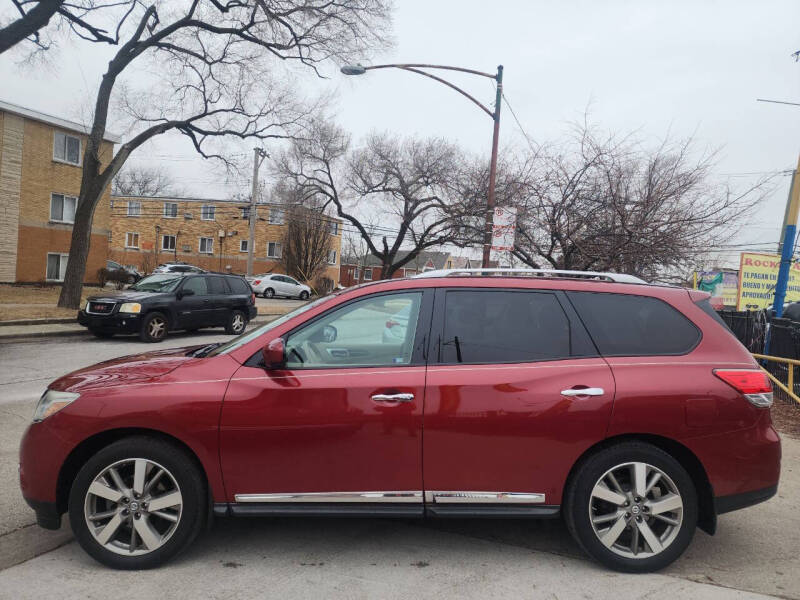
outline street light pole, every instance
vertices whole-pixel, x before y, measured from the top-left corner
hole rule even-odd
[[[253,276],[253,271],[255,236],[255,227],[257,218],[256,211],[256,205],[258,181],[258,174],[261,163],[267,154],[261,149],[255,146],[254,153],[253,175],[250,204],[248,213],[249,229],[248,245],[247,266],[247,276]]]
[[[486,216],[482,258],[482,267],[487,268],[489,264],[493,226],[493,217],[495,205],[495,193],[499,135],[500,113],[502,93],[503,66],[499,65],[494,75],[476,70],[443,65],[419,64],[389,64],[365,66],[358,64],[341,66],[341,72],[346,75],[364,75],[368,70],[394,68],[412,72],[435,80],[453,89],[467,98],[480,108],[493,119],[493,135],[487,198]],[[491,110],[467,92],[447,80],[420,69],[435,69],[457,71],[485,77],[496,80],[496,96],[494,110]]]

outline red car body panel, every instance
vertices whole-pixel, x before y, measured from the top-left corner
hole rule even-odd
[[[712,373],[715,368],[758,368],[749,353],[694,302],[699,298],[677,288],[559,279],[493,277],[395,280],[370,284],[342,292],[254,338],[226,355],[204,358],[186,357],[185,349],[127,357],[78,371],[51,383],[50,389],[80,392],[81,398],[40,423],[31,424],[22,441],[19,470],[24,497],[39,502],[55,502],[58,474],[69,454],[85,440],[103,432],[130,428],[157,431],[182,441],[202,463],[215,502],[234,502],[236,494],[325,491],[484,490],[545,493],[547,504],[559,504],[569,470],[586,450],[610,437],[624,435],[656,435],[684,445],[699,458],[717,497],[775,486],[779,477],[780,445],[767,410],[757,408]],[[437,365],[431,357],[427,366],[264,371],[244,364],[268,343],[302,323],[342,303],[377,291],[470,287],[613,292],[657,297],[678,309],[704,332],[694,350],[683,356],[585,358],[515,365]],[[398,406],[377,406],[370,398],[374,393],[413,392],[414,402]],[[604,388],[603,397],[564,398],[559,391],[578,385]]]

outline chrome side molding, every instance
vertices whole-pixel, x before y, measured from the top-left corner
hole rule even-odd
[[[362,502],[421,503],[423,495],[421,491],[365,491],[361,492],[293,493],[247,494],[235,494],[235,501],[243,503],[299,503],[322,502],[347,502],[351,503]]]
[[[425,491],[425,503],[444,504],[442,503],[540,503],[545,503],[545,494],[536,493],[499,492],[493,491]]]

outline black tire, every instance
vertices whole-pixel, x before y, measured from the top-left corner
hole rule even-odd
[[[247,318],[244,312],[237,310],[230,311],[230,313],[226,322],[225,329],[226,333],[233,335],[239,335],[244,332],[247,324]]]
[[[139,334],[141,341],[154,343],[162,341],[166,337],[168,329],[168,319],[163,313],[155,311],[146,315],[142,321]]]
[[[299,298],[302,300],[307,300],[309,297],[309,293],[305,290],[300,293]]]
[[[272,288],[268,288],[264,290],[263,295],[264,298],[272,298],[276,295],[275,294],[274,290]]]
[[[188,546],[202,529],[208,516],[206,483],[202,473],[195,461],[183,448],[156,438],[137,436],[117,441],[99,451],[86,462],[78,473],[71,487],[69,499],[69,518],[73,533],[84,550],[97,561],[107,566],[118,569],[149,569],[163,564]],[[174,526],[149,514],[141,507],[140,519],[152,527],[163,529],[161,536],[166,538],[162,545],[151,551],[147,551],[142,538],[137,539],[145,553],[132,555],[124,553],[124,545],[117,553],[103,545],[90,530],[85,513],[90,502],[87,498],[89,488],[97,477],[110,466],[130,459],[144,459],[154,463],[166,470],[177,485],[182,504],[178,510],[178,521]],[[112,535],[112,541],[123,545],[126,534],[130,542],[130,532],[134,525],[132,510],[128,510],[129,515],[116,531],[122,540],[114,540]],[[124,475],[123,466],[117,469],[126,484],[132,485],[132,480]],[[118,506],[132,506],[133,498],[123,498]],[[129,503],[121,504],[126,499]]]
[[[578,467],[566,490],[564,502],[564,517],[569,531],[584,551],[600,563],[614,570],[633,573],[657,571],[669,565],[683,553],[693,538],[698,516],[697,494],[692,479],[678,461],[659,448],[642,442],[625,442],[604,449],[588,457]],[[597,511],[598,499],[592,507],[592,492],[596,484],[612,470],[628,498],[628,503],[615,508],[613,503],[599,501],[599,505],[608,507],[602,514],[612,515],[607,510],[617,510],[627,524],[617,539],[621,544],[609,548],[600,539],[600,533],[595,531],[591,515],[603,516]],[[627,490],[633,484],[620,479],[618,469],[628,470],[633,480],[633,467],[626,467],[626,463],[643,463],[662,472],[662,477],[641,503],[637,502],[633,490]],[[677,513],[663,513],[665,517],[673,518],[679,525],[668,525],[653,515],[648,504],[657,500],[656,491],[662,498],[669,492],[661,492],[671,484],[676,489],[682,502],[682,518],[675,518]],[[654,555],[642,532],[642,527],[662,538],[659,543],[670,542]],[[641,555],[636,557],[623,555],[626,546],[641,548]],[[602,533],[609,533],[618,521],[615,516],[609,525],[595,525],[599,528],[608,527]]]
[[[109,332],[101,330],[93,329],[89,329],[90,333],[94,336],[100,339],[109,339],[114,336],[114,332]]]

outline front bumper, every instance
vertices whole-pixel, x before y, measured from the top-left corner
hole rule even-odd
[[[78,323],[92,330],[112,333],[135,333],[139,332],[141,319],[139,314],[118,313],[107,315],[94,315],[86,313],[85,310],[80,310],[78,314]]]

